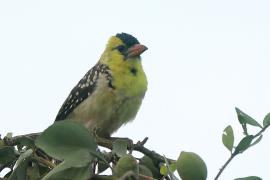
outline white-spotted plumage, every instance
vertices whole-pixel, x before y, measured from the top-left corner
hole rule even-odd
[[[72,90],[70,94],[66,100],[63,104],[57,115],[56,120],[57,121],[66,119],[71,112],[83,101],[89,97],[95,89],[96,88],[96,84],[100,75],[104,73],[106,76],[108,82],[111,81],[111,77],[108,71],[109,71],[108,67],[105,65],[96,64],[93,68],[89,70],[86,74]],[[84,85],[88,82],[92,82],[92,86],[86,86]]]

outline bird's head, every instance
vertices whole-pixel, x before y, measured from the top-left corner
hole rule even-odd
[[[114,36],[111,37],[108,42],[105,50],[100,60],[100,62],[106,64],[114,66],[114,65],[119,66],[123,65],[124,64],[130,64],[136,63],[133,61],[137,61],[140,60],[140,56],[143,52],[147,50],[147,47],[139,43],[139,41],[134,37],[133,36],[126,33],[119,33]]]

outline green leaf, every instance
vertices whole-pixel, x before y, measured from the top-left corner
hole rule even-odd
[[[262,180],[262,178],[255,176],[248,176],[250,177],[237,178],[233,180]]]
[[[38,180],[40,178],[39,167],[36,163],[32,163],[32,167],[28,167],[27,172],[27,176],[28,180]]]
[[[176,161],[175,163],[171,163],[169,166],[169,167],[172,172],[176,171],[177,167],[176,166]]]
[[[269,113],[264,117],[263,124],[264,127],[270,124],[270,113]]]
[[[230,125],[226,127],[223,132],[222,137],[222,141],[224,145],[228,150],[232,152],[234,141],[234,135],[232,127]]]
[[[140,164],[145,166],[152,172],[153,176],[153,178],[158,179],[159,179],[163,176],[160,173],[158,166],[159,168],[159,166],[154,164],[154,163],[151,158],[145,155],[146,156],[143,156],[140,160]]]
[[[111,161],[111,152],[107,152],[103,151],[105,152],[96,152],[92,154],[97,158],[98,162],[97,160],[98,168],[98,173],[100,173],[104,171],[109,168],[113,169],[111,168],[113,167],[111,167],[109,162]]]
[[[150,177],[153,177],[153,174],[150,169],[145,166],[140,164],[139,167],[139,174],[142,175]],[[144,179],[145,178],[142,178],[140,179],[140,176],[139,179],[139,180]]]
[[[167,168],[165,164],[163,164],[160,168],[160,174],[165,175],[169,174],[168,173],[168,172]]]
[[[98,164],[98,173],[100,173],[104,171],[110,167],[109,164],[102,161],[99,161]]]
[[[263,136],[264,135],[260,135],[255,141],[250,144],[250,146],[253,146],[260,142]]]
[[[132,171],[137,178],[139,174],[139,166],[136,160],[132,155],[128,154],[126,155],[121,157],[118,161],[114,169],[115,171],[115,175],[120,178],[121,177],[127,173],[128,171]]]
[[[16,159],[16,155],[14,149],[14,147],[8,146],[4,146],[6,147],[2,147],[0,150],[0,164],[4,164],[14,161]]]
[[[242,124],[248,124],[253,126],[257,126],[258,127],[263,128],[258,122],[248,115],[246,114],[238,108],[235,108],[237,113],[238,119],[241,125]]]
[[[33,152],[33,150],[32,149],[28,149],[28,150],[21,154],[16,163],[15,168],[16,168],[21,164],[23,163],[32,156]]]
[[[183,180],[206,180],[207,176],[207,168],[205,163],[200,156],[192,152],[186,152],[182,151],[176,163],[178,173]]]
[[[0,137],[0,148],[4,147],[5,146],[7,145],[5,143],[4,140],[1,139],[1,135]]]
[[[21,137],[16,139],[16,143],[19,149],[23,149],[21,148],[25,146],[32,148],[36,147],[35,146],[35,144],[34,140],[29,137],[25,136],[21,136]]]
[[[164,155],[164,158],[166,165],[169,177],[171,178],[169,179],[176,180],[180,180],[173,174],[173,170],[170,168],[173,167],[175,166],[176,168],[176,165],[173,165],[171,166],[168,161],[166,157]]]
[[[13,135],[14,134],[10,132],[6,134],[8,135],[5,136],[5,138],[11,139]]]
[[[87,179],[91,174],[93,170],[91,164],[91,163],[94,158],[86,149],[79,149],[81,150],[76,150],[70,157],[66,158],[65,158],[64,162],[61,163],[57,166],[45,176],[42,180],[55,180],[59,179],[68,180],[76,179],[80,180]]]
[[[71,121],[64,121],[62,122],[57,122],[48,128],[38,137],[36,141],[36,145],[47,153],[51,156],[64,161],[47,174],[43,179],[48,179],[52,180],[57,179],[76,179],[80,180],[83,179],[87,179],[91,175],[92,169],[91,162],[97,157],[100,159],[105,160],[97,151],[97,145],[94,136],[82,125],[78,123]]]
[[[247,135],[249,136],[245,136],[239,143],[235,149],[235,152],[234,153],[236,154],[244,152],[249,146],[250,148],[251,143],[253,139],[253,135]]]
[[[69,121],[65,121],[57,122],[52,125],[43,132],[36,140],[36,146],[40,148],[53,157],[60,160],[68,159],[77,151],[81,151],[96,152],[97,146],[95,139],[91,133],[82,125],[78,123],[71,121],[67,120]]]
[[[120,157],[124,156],[124,154],[125,156],[127,152],[128,142],[126,140],[120,139],[118,139],[113,142],[113,147],[112,152],[119,156]]]
[[[51,169],[47,166],[39,166],[39,172],[41,177],[43,177],[51,171]]]
[[[10,174],[9,180],[26,180],[26,175],[28,164],[30,160],[33,153],[33,150],[32,149],[28,149],[27,151],[20,155],[20,156],[16,163],[15,168],[11,175]]]
[[[85,166],[82,166],[74,167],[74,162],[70,161],[65,161],[63,162],[57,166],[46,175],[42,180],[75,180],[73,179],[80,180],[84,180],[89,178],[91,174],[91,169],[90,167],[91,163],[85,164]],[[76,161],[75,163],[77,163]]]

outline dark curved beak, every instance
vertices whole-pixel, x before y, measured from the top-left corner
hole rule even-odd
[[[136,44],[134,45],[128,49],[127,54],[126,58],[127,57],[128,58],[137,57],[141,55],[142,53],[148,49],[146,46],[140,44]]]

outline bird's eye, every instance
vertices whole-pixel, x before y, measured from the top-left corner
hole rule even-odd
[[[121,45],[116,48],[119,52],[123,53],[126,49],[127,48],[123,45]]]

